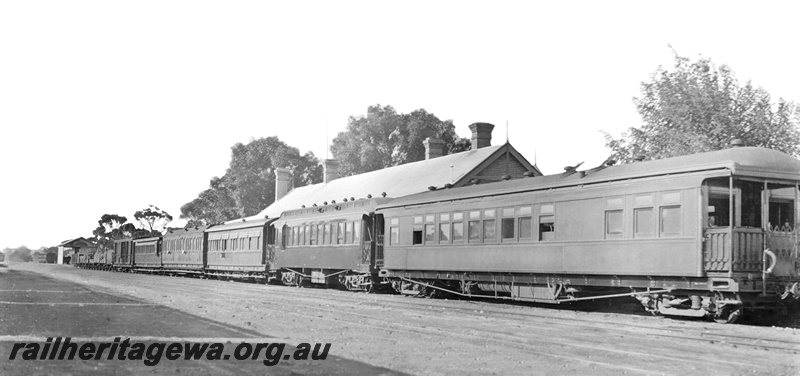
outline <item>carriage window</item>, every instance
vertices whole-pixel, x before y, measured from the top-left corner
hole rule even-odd
[[[450,220],[450,213],[442,213],[438,215],[440,216],[440,222],[449,222]]]
[[[335,244],[336,242],[336,228],[337,230],[336,224],[332,223],[330,223],[326,226],[328,229],[329,239],[329,243],[327,244]]]
[[[415,224],[422,224],[422,221],[423,217],[421,216],[415,216],[413,222]]]
[[[413,235],[412,244],[415,245],[422,244],[422,230],[415,230],[413,231]]]
[[[345,241],[347,243],[353,244],[352,230],[353,232],[353,222],[347,222],[345,232],[346,232]]]
[[[708,201],[708,227],[726,227],[730,226],[730,206],[730,202],[728,194],[710,194]]]
[[[483,234],[484,242],[489,242],[496,241],[496,227],[495,220],[484,220],[483,225]]]
[[[439,242],[442,243],[449,243],[450,237],[450,223],[440,223],[439,226]]]
[[[464,230],[463,222],[455,222],[453,223],[452,224],[452,241],[455,243],[464,241],[463,240],[463,228]]]
[[[480,221],[475,220],[477,221],[469,221],[468,224],[468,238],[470,243],[473,243],[480,242]]]
[[[605,235],[607,239],[614,238],[621,238],[623,235],[623,210],[613,210],[611,211],[606,211],[606,224]]]
[[[360,244],[361,238],[361,221],[355,221],[354,224],[353,231],[354,243],[356,244]]]
[[[758,228],[762,226],[761,216],[762,208],[761,199],[763,188],[763,183],[746,181],[736,181],[734,185],[741,189],[741,226],[746,227],[754,227]]]
[[[529,216],[525,217],[519,217],[519,240],[528,240],[532,239],[532,217]]]
[[[429,215],[426,215],[425,218],[425,222],[428,223],[433,223],[435,220],[435,215],[431,215],[433,214]]]
[[[390,227],[390,244],[399,244],[399,228],[397,227]]]
[[[532,239],[532,206],[523,206],[517,208],[517,214],[519,217],[518,223],[519,229],[519,240],[528,240]]]
[[[792,200],[772,200],[771,198],[769,206],[769,222],[771,231],[791,232],[793,231],[794,217],[793,213],[794,201]]]
[[[310,228],[310,245],[316,245],[317,243],[317,225],[311,225]]]
[[[514,217],[515,213],[515,208],[503,208],[501,211],[503,217],[500,222],[501,226],[501,237],[503,241],[513,240],[516,238],[515,233],[516,228],[515,227],[516,221]]]
[[[434,242],[435,240],[435,225],[433,224],[426,224],[424,228],[425,228],[425,242],[427,243]]]
[[[634,237],[654,237],[654,229],[653,208],[640,208],[634,210],[634,216],[635,220],[634,227]]]
[[[660,207],[661,212],[660,231],[662,237],[672,237],[681,235],[681,207],[679,206]]]
[[[515,218],[503,218],[501,224],[501,233],[503,241],[515,240]]]
[[[555,230],[554,221],[554,215],[546,215],[544,216],[540,216],[539,223],[539,241],[545,241],[554,240],[554,234]]]
[[[342,223],[338,223],[337,228],[338,226],[337,237],[337,244],[344,244],[345,242],[345,223],[341,222]]]
[[[329,244],[330,234],[329,236],[330,231],[330,227],[326,224],[322,224],[322,244],[325,245]]]

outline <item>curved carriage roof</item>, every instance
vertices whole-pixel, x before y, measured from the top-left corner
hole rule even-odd
[[[786,154],[774,150],[754,147],[742,147],[716,151],[607,167],[601,167],[569,174],[566,173],[457,188],[440,190],[410,195],[380,206],[379,209],[431,202],[545,189],[574,186],[658,176],[717,170],[726,170],[735,175],[800,181],[800,160]]]
[[[173,228],[168,228],[166,232],[163,236],[164,239],[169,238],[178,237],[191,236],[203,233],[209,226],[197,226],[195,227]]]
[[[262,219],[242,219],[230,221],[227,223],[213,226],[208,228],[205,232],[210,233],[224,231],[234,230],[257,227],[261,227],[266,225],[276,220],[278,218]]]

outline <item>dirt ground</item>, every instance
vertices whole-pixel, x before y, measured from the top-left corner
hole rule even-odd
[[[779,326],[725,325],[706,321],[665,319],[642,314],[631,300],[615,300],[616,306],[603,305],[550,308],[539,306],[461,300],[423,299],[392,295],[355,293],[328,289],[300,288],[224,281],[86,270],[66,266],[39,264],[11,264],[10,268],[17,268],[80,284],[95,291],[131,297],[202,317],[212,321],[280,338],[290,343],[313,342],[331,342],[331,355],[399,372],[425,375],[479,374],[542,374],[609,375],[630,374],[683,375],[688,374],[721,375],[800,375],[800,331],[796,312]]]

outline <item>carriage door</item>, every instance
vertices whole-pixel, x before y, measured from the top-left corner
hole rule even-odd
[[[263,250],[264,254],[262,256],[266,261],[267,265],[271,266],[274,262],[275,258],[275,242],[277,230],[273,224],[267,226],[265,231],[262,232],[267,239],[260,240],[260,243],[264,245]]]
[[[375,230],[376,238],[375,247],[374,268],[377,270],[383,268],[384,258],[384,219],[383,214],[375,214]]]
[[[796,185],[781,184],[768,182],[766,184],[764,203],[764,218],[768,219],[765,226],[765,245],[776,258],[772,274],[776,276],[786,276],[797,275],[794,265],[794,261],[797,257],[797,200],[798,194]],[[766,262],[772,264],[771,256],[766,258]]]
[[[374,223],[373,218],[369,215],[362,215],[361,225],[363,236],[363,240],[361,244],[361,259],[357,262],[364,267],[371,267],[371,263],[374,258],[372,256],[374,245],[375,236],[374,229]]]

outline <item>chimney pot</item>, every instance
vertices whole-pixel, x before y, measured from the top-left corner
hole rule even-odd
[[[334,159],[327,159],[323,161],[324,177],[324,183],[326,184],[340,177],[339,174],[339,162]]]
[[[492,131],[495,126],[489,123],[482,123],[474,123],[468,126],[472,132],[471,143],[471,150],[476,150],[484,147],[491,146],[491,137]]]
[[[291,188],[291,174],[289,169],[280,167],[275,169],[276,178],[275,201],[279,200],[287,194]]]
[[[425,160],[436,158],[444,155],[444,140],[437,138],[429,138],[424,139],[423,144],[425,148]]]

